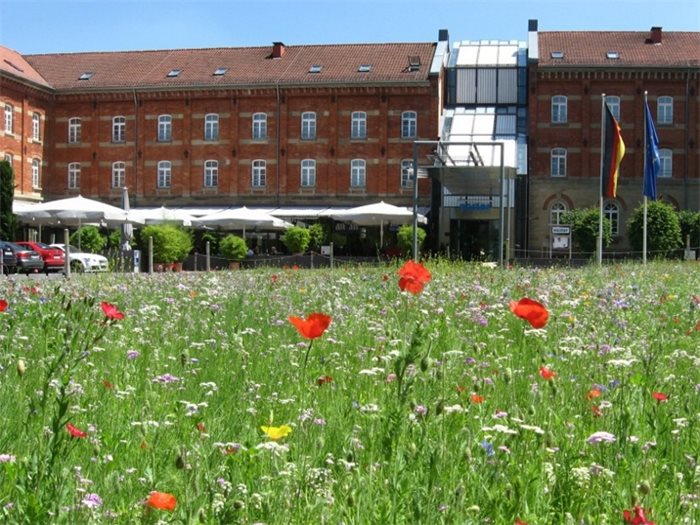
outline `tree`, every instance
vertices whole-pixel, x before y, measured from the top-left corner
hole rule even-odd
[[[305,252],[310,243],[311,235],[308,229],[296,226],[287,229],[281,240],[286,246],[290,253],[296,254]]]
[[[578,248],[581,252],[595,253],[597,249],[597,241],[600,223],[600,212],[599,208],[587,208],[585,209],[575,209],[565,212],[562,216],[562,223],[571,225],[572,241]],[[610,221],[605,217],[603,220],[603,248],[608,247],[612,240],[612,229]]]
[[[397,243],[400,249],[407,255],[411,255],[413,251],[413,225],[402,225],[397,232]],[[425,240],[427,234],[423,228],[418,227],[417,232],[417,242],[419,252]]]
[[[700,212],[696,212],[688,210],[678,211],[678,217],[681,229],[681,234],[682,242],[685,243],[686,238],[690,235],[690,245],[696,247],[700,245]]]
[[[17,216],[13,212],[14,184],[14,174],[11,166],[9,162],[2,160],[0,163],[0,239],[13,241],[16,237],[18,222]]]
[[[102,236],[97,227],[93,226],[85,226],[74,232],[70,237],[70,241],[71,245],[80,247],[81,251],[92,253],[99,253],[104,247],[106,243],[106,239]]]
[[[310,225],[308,229],[310,234],[310,242],[309,247],[313,250],[320,250],[321,247],[325,242],[328,236],[328,232],[326,227],[320,223],[317,223]]]
[[[141,240],[144,245],[142,248],[147,254],[147,244],[149,236],[153,238],[153,257],[155,262],[168,264],[170,263],[183,261],[192,249],[193,243],[191,234],[183,229],[169,224],[163,224],[161,225],[149,225],[142,229],[141,236]]]
[[[672,206],[660,201],[650,201],[647,208],[647,251],[653,257],[669,257],[673,251],[682,248],[681,227],[678,215]],[[643,247],[643,205],[639,205],[634,211],[628,223],[628,230],[630,243],[635,250],[641,251]]]
[[[243,238],[232,234],[225,236],[220,242],[219,247],[220,251],[223,256],[230,259],[239,260],[246,257],[248,250],[246,242]]]

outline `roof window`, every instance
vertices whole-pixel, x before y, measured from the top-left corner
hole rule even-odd
[[[180,75],[181,71],[181,69],[171,69],[167,75],[167,77],[177,77]]]
[[[608,59],[612,59],[615,60],[620,58],[620,53],[617,51],[607,51],[606,56]]]
[[[408,70],[411,71],[418,71],[420,68],[421,64],[420,57],[418,56],[412,55],[408,57],[409,62],[409,66]]]
[[[90,80],[94,74],[93,72],[84,72],[80,75],[79,80]]]
[[[225,75],[229,68],[224,67],[220,67],[216,69],[213,74],[215,76],[221,76]]]
[[[361,64],[358,68],[358,72],[365,73],[370,72],[372,65],[370,64]]]
[[[564,57],[564,52],[562,51],[553,51],[550,53],[550,57],[553,59],[563,59]]]
[[[315,73],[313,74],[320,73],[322,69],[322,65],[312,65],[309,70],[309,73]]]

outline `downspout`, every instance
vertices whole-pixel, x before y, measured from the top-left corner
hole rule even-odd
[[[685,106],[685,113],[684,118],[685,122],[684,139],[684,205],[683,209],[688,210],[689,208],[689,199],[688,182],[690,157],[689,140],[690,124],[689,120],[690,110],[690,78],[691,72],[690,68],[686,72]]]
[[[281,102],[279,80],[276,83],[276,117],[277,115],[276,124],[276,177],[276,206],[280,207],[280,189],[281,163]]]
[[[134,193],[133,197],[136,198],[138,194],[138,126],[138,103],[135,86],[133,89],[132,87],[133,92],[134,106],[134,150],[133,154],[134,162],[133,160],[134,183]]]

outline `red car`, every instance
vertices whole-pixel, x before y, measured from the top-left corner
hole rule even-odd
[[[41,256],[44,262],[43,269],[47,274],[50,271],[63,271],[65,262],[64,252],[57,248],[52,247],[42,242],[24,241],[16,241],[15,244],[38,252]]]

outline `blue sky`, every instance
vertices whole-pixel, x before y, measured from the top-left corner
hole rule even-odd
[[[267,45],[276,40],[289,45],[339,43],[436,41],[439,29],[448,28],[451,40],[527,40],[528,19],[538,19],[540,31],[575,30],[620,30],[647,31],[652,26],[662,26],[665,31],[700,31],[700,0],[352,0],[308,0],[304,1],[266,0],[169,0],[0,0],[0,44],[26,54],[63,52],[254,46]]]

